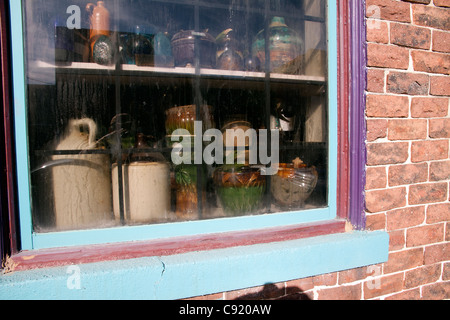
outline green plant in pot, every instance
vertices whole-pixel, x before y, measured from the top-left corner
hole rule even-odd
[[[176,199],[176,216],[180,219],[186,220],[187,219],[193,219],[197,217],[198,209],[198,200],[197,167],[196,165],[188,164],[182,164],[175,167]],[[202,198],[204,198],[204,190],[201,190],[202,194]]]
[[[235,216],[242,215],[254,212],[258,209],[265,191],[266,184],[265,177],[261,175],[260,169],[243,165],[235,164],[233,165],[225,165],[216,169],[214,173],[214,182],[216,186],[216,192],[225,212],[230,215]]]

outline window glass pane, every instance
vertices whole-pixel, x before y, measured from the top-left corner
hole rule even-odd
[[[327,206],[328,174],[327,25],[325,0],[270,0],[158,1],[120,0],[89,3],[78,0],[25,0],[24,5],[29,144],[33,223],[35,232],[41,232],[162,223],[304,210]]]

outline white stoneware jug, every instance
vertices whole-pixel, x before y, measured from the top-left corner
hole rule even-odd
[[[168,164],[161,162],[134,162],[123,166],[123,188],[125,221],[128,223],[143,223],[160,222],[164,221],[169,217],[170,207],[170,180],[169,176],[170,172]],[[120,220],[118,178],[118,170],[117,165],[113,165],[112,172],[113,191],[114,201],[114,212],[116,220]]]
[[[53,155],[52,160],[57,163],[52,168],[55,217],[57,230],[63,230],[100,227],[104,224],[112,221],[112,198],[109,154],[90,154],[82,151],[95,150],[97,146],[96,141],[97,126],[93,120],[85,118],[70,121],[66,130],[65,134],[56,147],[56,150],[62,150],[67,151],[80,150],[80,154],[72,155]],[[88,134],[83,130],[88,128]]]

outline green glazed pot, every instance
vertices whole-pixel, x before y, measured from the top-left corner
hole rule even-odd
[[[274,17],[269,26],[269,32],[270,68],[270,72],[297,74],[301,74],[303,65],[304,43],[302,38],[292,29],[287,26],[283,17]],[[252,47],[252,54],[253,58],[258,60],[263,69],[267,61],[266,60],[265,30],[261,30],[257,35]]]

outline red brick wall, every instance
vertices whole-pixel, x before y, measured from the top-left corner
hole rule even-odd
[[[450,298],[450,209],[449,196],[450,162],[449,152],[450,128],[449,98],[450,94],[450,0],[367,0],[368,77],[366,115],[367,121],[367,147],[368,151],[366,191],[367,227],[372,230],[381,229],[387,230],[390,235],[390,252],[388,262],[381,266],[381,288],[374,294],[367,295],[364,289],[362,298],[411,299],[437,299]]]
[[[450,204],[449,199],[450,159],[449,155],[450,125],[449,99],[450,93],[450,0],[366,0],[367,26],[368,74],[366,114],[367,124],[367,173],[366,194],[367,228],[371,230],[387,230],[390,235],[390,249],[388,262],[379,265],[366,267],[282,283],[218,294],[206,297],[210,299],[258,298],[265,299],[289,298],[294,299],[450,299]]]

